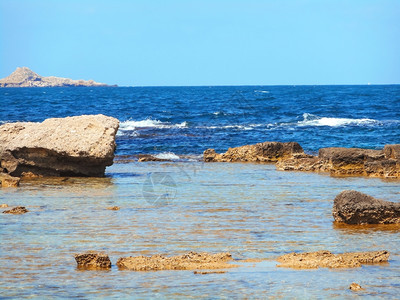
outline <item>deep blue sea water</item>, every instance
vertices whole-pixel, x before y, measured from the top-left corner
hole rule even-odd
[[[333,146],[371,148],[382,148],[385,144],[400,143],[400,85],[385,85],[377,86],[237,86],[215,87],[121,87],[95,88],[8,88],[0,90],[0,122],[17,121],[40,121],[52,117],[61,117],[85,114],[104,114],[118,118],[121,122],[117,140],[117,155],[130,155],[142,153],[158,154],[171,152],[180,155],[198,155],[208,148],[213,148],[221,152],[230,147],[266,141],[298,141],[307,152],[316,152],[319,148]]]

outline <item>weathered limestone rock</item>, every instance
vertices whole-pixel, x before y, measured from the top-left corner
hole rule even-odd
[[[85,115],[73,117],[48,119],[40,123],[25,122],[9,123],[0,126],[0,165],[7,173],[13,176],[20,176],[25,173],[47,176],[104,176],[105,168],[113,163],[115,144],[115,137],[119,124],[117,119],[101,115]]]
[[[299,269],[315,269],[320,267],[335,268],[352,268],[359,267],[363,264],[370,264],[387,262],[389,257],[389,251],[354,252],[345,253],[334,255],[330,251],[322,250],[323,251],[300,253],[291,253],[278,257],[277,261],[281,264],[276,266],[281,267],[285,267]]]
[[[226,263],[232,260],[231,254],[227,253],[220,253],[214,254],[190,252],[186,254],[178,256],[168,257],[161,255],[154,255],[150,257],[142,256],[120,258],[117,262],[118,269],[126,269],[136,271],[170,270],[184,270],[207,269],[219,269],[237,267],[234,265]]]
[[[11,176],[5,173],[0,173],[0,186],[3,187],[15,187],[19,186],[20,180],[20,178]]]
[[[90,87],[99,86],[107,86],[107,84],[99,83],[92,80],[84,81],[86,80],[73,80],[68,78],[64,78],[51,76],[47,77],[43,77],[34,72],[26,67],[18,67],[12,74],[7,77],[0,80],[0,87],[60,87],[83,86],[92,86]]]
[[[110,269],[111,267],[111,262],[109,256],[105,254],[101,253],[91,252],[86,252],[88,253],[76,254],[74,257],[77,263],[78,268],[83,269]]]
[[[293,158],[279,160],[276,165],[278,170],[305,171],[328,172],[333,176],[363,176],[387,178],[400,178],[400,145],[386,145],[383,150],[375,150],[355,148],[340,148],[336,147],[320,149],[318,157],[304,154],[293,155]]]
[[[13,209],[3,211],[3,213],[8,214],[23,214],[28,212],[28,211],[25,207],[21,206],[16,206],[18,207],[12,208]]]
[[[264,162],[266,163],[275,162],[281,159],[285,159],[292,158],[296,154],[300,154],[304,153],[303,149],[298,143],[294,142],[283,143],[279,142],[266,142],[253,145],[249,145],[233,148],[229,148],[227,152],[223,154],[216,153],[214,149],[208,149],[204,151],[204,161],[207,162]]]
[[[3,203],[5,204],[0,204],[0,208],[7,208],[8,206],[8,204]]]
[[[387,224],[400,223],[400,203],[390,202],[377,199],[357,191],[350,190],[346,190],[337,195],[334,201],[333,210],[332,214],[336,222],[343,222],[347,224]]]

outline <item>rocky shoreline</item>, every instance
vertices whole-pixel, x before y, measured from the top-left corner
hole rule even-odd
[[[318,156],[306,154],[301,146],[295,142],[284,143],[276,142],[265,142],[252,145],[247,145],[233,148],[229,148],[227,152],[220,154],[216,153],[214,149],[208,149],[204,151],[203,156],[204,162],[243,162],[266,163],[275,163],[277,170],[290,171],[326,172],[333,176],[361,176],[385,178],[400,178],[400,144],[386,145],[383,150],[375,150],[356,148],[341,148],[337,147],[325,148],[320,148]]]

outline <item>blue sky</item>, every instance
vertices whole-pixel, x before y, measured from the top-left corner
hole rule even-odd
[[[32,0],[28,1],[0,0],[0,78],[7,76],[18,66],[26,66],[43,76],[51,75],[79,79],[90,79],[111,84],[141,86],[196,85],[353,84],[383,84],[400,83],[400,0],[394,0],[323,0],[286,0],[274,1],[204,0],[200,1],[156,0],[131,1],[125,0],[102,1],[80,0]]]

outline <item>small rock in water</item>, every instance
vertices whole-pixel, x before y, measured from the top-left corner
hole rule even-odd
[[[3,213],[10,214],[23,214],[28,212],[28,211],[25,207],[21,206],[19,206],[9,210],[3,211]]]
[[[349,287],[350,290],[356,291],[363,290],[363,289],[360,285],[356,283],[352,283]]]
[[[88,253],[76,254],[74,257],[77,263],[78,268],[83,269],[110,269],[111,267],[111,263],[110,259],[108,255],[102,253],[92,252],[86,252]]]
[[[6,208],[9,206],[6,204],[2,204],[1,203],[0,208]]]
[[[20,178],[19,177],[15,177],[11,176],[8,174],[4,173],[0,173],[0,186],[3,187],[18,187],[20,182]]]
[[[120,210],[120,207],[116,206],[111,206],[113,207],[107,207],[108,210]]]

